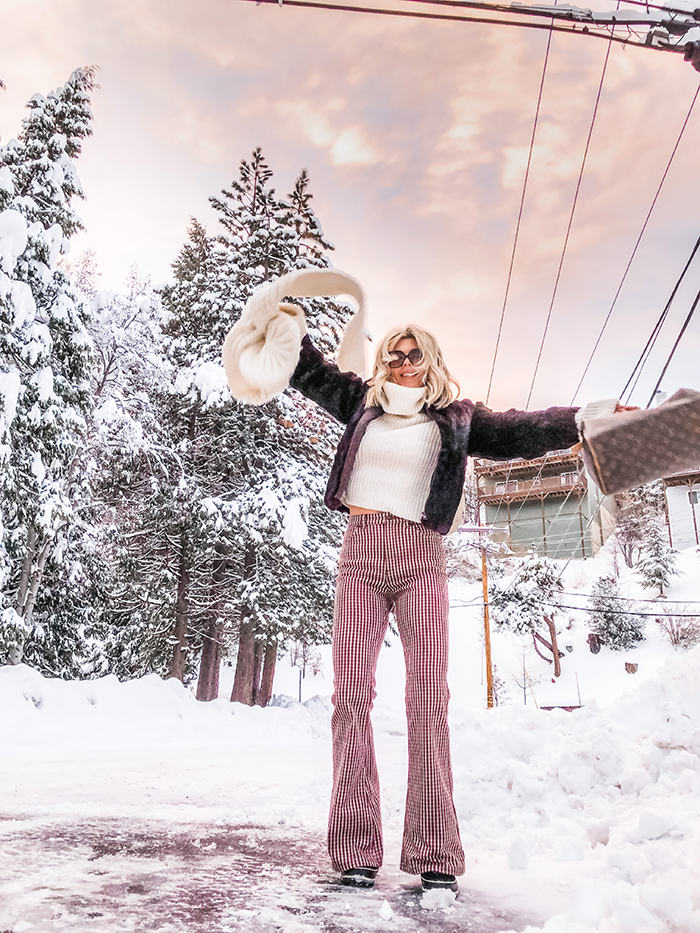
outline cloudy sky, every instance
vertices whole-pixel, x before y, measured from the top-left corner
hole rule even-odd
[[[104,286],[118,288],[133,261],[157,283],[167,279],[192,215],[214,232],[216,221],[207,199],[236,178],[238,165],[259,144],[274,171],[277,191],[287,193],[302,166],[309,170],[316,212],[335,247],[334,264],[360,279],[368,292],[371,330],[378,336],[393,323],[415,320],[436,332],[466,395],[479,400],[487,393],[546,43],[545,32],[260,5],[248,0],[119,0],[0,0],[0,77],[8,88],[0,93],[0,135],[4,143],[18,133],[27,99],[61,85],[77,65],[100,67],[93,103],[95,136],[86,142],[78,167],[87,198],[80,208],[88,231],[74,241],[74,253],[92,245],[98,253]],[[612,49],[565,263],[530,407],[570,403],[633,248],[700,78],[679,56],[615,45]],[[490,402],[495,407],[526,406],[607,46],[606,42],[578,36],[554,35],[518,250]],[[619,394],[700,232],[697,154],[700,148],[700,109],[697,105],[610,323],[577,400]],[[699,258],[633,398],[644,405],[700,283]],[[700,385],[700,311],[671,366],[664,389]]]

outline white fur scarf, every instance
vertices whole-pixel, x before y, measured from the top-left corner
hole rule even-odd
[[[227,335],[223,349],[223,363],[231,392],[239,401],[261,405],[286,388],[298,361],[301,337],[307,332],[303,310],[296,305],[282,303],[283,297],[307,297],[349,295],[358,302],[358,310],[348,324],[339,349],[337,362],[341,371],[353,371],[362,376],[365,368],[364,344],[365,330],[365,307],[364,292],[359,282],[347,274],[334,270],[314,268],[294,271],[256,289],[246,304],[239,320]]]

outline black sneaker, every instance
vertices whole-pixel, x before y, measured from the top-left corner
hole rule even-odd
[[[436,890],[447,890],[458,893],[458,883],[455,875],[429,871],[421,873],[421,883],[423,891]]]
[[[374,882],[378,869],[371,867],[360,867],[343,870],[340,881],[344,885],[361,888],[373,888]]]

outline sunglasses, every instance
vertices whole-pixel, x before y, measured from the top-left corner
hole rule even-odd
[[[418,364],[422,361],[423,357],[422,351],[418,348],[412,348],[407,354],[399,350],[390,351],[390,355],[394,358],[388,361],[388,366],[393,369],[402,367],[406,359],[414,366]]]

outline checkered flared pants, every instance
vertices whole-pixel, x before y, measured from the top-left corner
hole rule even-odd
[[[464,857],[454,805],[447,718],[449,695],[447,683],[448,649],[448,599],[444,551],[441,536],[416,523],[384,513],[351,516],[340,556],[333,631],[334,709],[332,718],[334,774],[328,833],[329,852],[335,869],[381,866],[383,857],[379,783],[370,714],[375,696],[375,671],[390,612],[394,612],[405,655],[409,769],[403,840],[400,869],[414,875],[429,870],[459,875],[464,873]]]

